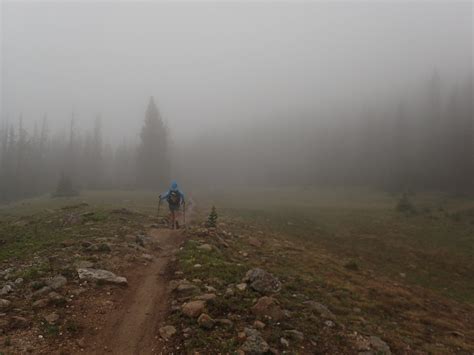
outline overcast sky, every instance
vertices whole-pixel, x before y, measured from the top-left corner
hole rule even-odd
[[[81,124],[88,127],[97,114],[101,114],[106,129],[114,139],[137,136],[149,97],[153,95],[176,140],[211,130],[230,129],[244,122],[285,118],[289,120],[333,107],[350,111],[363,104],[413,89],[436,68],[445,82],[453,83],[461,79],[472,66],[472,2],[360,2],[356,1],[324,3],[243,2],[227,3],[196,2],[160,3],[131,2],[109,3],[13,2],[4,1],[1,20],[2,58],[2,116],[14,120],[22,113],[27,125],[47,114],[52,125],[58,128],[66,126],[73,111]]]

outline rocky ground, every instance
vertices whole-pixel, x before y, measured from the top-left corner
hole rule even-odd
[[[137,343],[147,343],[146,353],[169,354],[376,354],[407,353],[472,354],[474,350],[473,306],[446,299],[433,292],[381,277],[375,270],[364,270],[321,249],[310,242],[267,231],[231,218],[221,218],[217,228],[205,228],[197,217],[191,227],[177,235],[167,235],[166,240],[178,240],[180,235],[186,242],[180,247],[181,239],[168,248],[161,236],[164,229],[154,218],[125,209],[98,211],[85,204],[28,217],[14,218],[2,221],[2,239],[9,254],[0,266],[0,354],[130,353]],[[25,235],[36,229],[37,236],[31,244],[15,246],[22,250],[21,256],[15,254],[9,235]],[[131,348],[126,329],[142,322],[146,317],[146,329],[137,328]],[[158,299],[149,298],[147,292],[159,293]],[[53,234],[60,229],[60,237]],[[154,304],[164,305],[155,309]],[[157,282],[159,289],[152,287]]]
[[[473,307],[447,300],[427,290],[407,286],[381,277],[371,270],[358,270],[357,266],[338,259],[304,240],[288,240],[286,236],[260,231],[254,227],[229,219],[214,229],[196,227],[189,231],[186,244],[178,256],[179,261],[171,287],[173,291],[170,303],[171,313],[160,329],[165,353],[180,353],[184,348],[189,353],[199,354],[220,353],[255,354],[379,354],[402,353],[411,354],[437,353],[470,354],[474,351],[474,333],[471,326],[474,316]]]

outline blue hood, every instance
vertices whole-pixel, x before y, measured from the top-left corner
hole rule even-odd
[[[178,189],[178,185],[176,181],[172,181],[171,185],[170,190],[175,191],[179,190]]]

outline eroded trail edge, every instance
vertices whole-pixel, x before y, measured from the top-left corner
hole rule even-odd
[[[93,348],[90,353],[95,354],[102,354],[106,352],[114,354],[160,354],[160,346],[157,335],[159,326],[164,319],[167,313],[169,293],[167,271],[185,237],[183,232],[163,229],[152,229],[148,232],[152,242],[158,247],[153,259],[147,267],[132,271],[127,275],[129,286],[125,292],[121,301],[113,311],[106,315],[107,319],[104,328],[99,331],[95,338],[91,340]]]

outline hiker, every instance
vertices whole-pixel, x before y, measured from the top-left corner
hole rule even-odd
[[[180,190],[176,181],[173,181],[169,190],[164,194],[159,196],[160,201],[165,200],[167,201],[169,206],[171,219],[171,229],[179,229],[179,223],[177,219],[180,212],[180,208],[185,202],[184,194]]]

